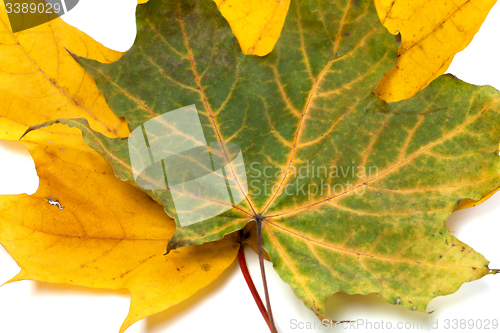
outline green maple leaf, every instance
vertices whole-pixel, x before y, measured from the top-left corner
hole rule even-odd
[[[137,9],[138,36],[133,47],[116,63],[106,64],[80,58],[80,62],[93,77],[115,113],[126,118],[131,131],[147,121],[175,109],[195,103],[207,142],[222,141],[237,144],[243,153],[250,188],[246,200],[224,213],[199,223],[177,228],[168,250],[218,240],[255,220],[262,221],[263,248],[267,251],[277,272],[303,302],[318,315],[323,314],[326,298],[339,291],[351,294],[379,293],[386,301],[423,312],[432,298],[454,292],[464,283],[493,273],[484,257],[451,235],[446,228],[446,220],[461,199],[479,200],[489,192],[500,187],[500,159],[498,152],[500,133],[500,93],[491,87],[472,86],[449,75],[440,77],[413,98],[395,103],[386,103],[371,92],[385,72],[395,65],[398,45],[379,21],[372,1],[293,1],[279,41],[271,54],[261,58],[242,54],[230,28],[211,1],[170,1],[152,1]],[[111,139],[91,130],[85,120],[61,119],[61,123],[80,128],[87,144],[100,153],[113,167],[118,178],[136,185],[130,161],[128,139]],[[173,218],[178,218],[169,188],[145,191]]]

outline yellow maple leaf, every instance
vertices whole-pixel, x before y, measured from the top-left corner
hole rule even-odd
[[[35,124],[62,117],[85,117],[93,128],[109,136],[127,136],[129,132],[125,121],[119,118],[112,112],[91,76],[73,59],[67,49],[76,54],[103,62],[112,62],[120,58],[123,53],[108,49],[79,30],[72,27],[59,18],[42,25],[16,33],[12,33],[4,5],[1,1],[0,6],[0,83],[0,104],[3,116],[22,124]]]
[[[388,30],[394,34],[401,33],[401,44],[398,51],[399,55],[395,68],[387,72],[380,82],[375,92],[386,101],[393,102],[412,97],[436,78],[446,72],[454,56],[468,45],[479,29],[496,0],[469,0],[447,1],[411,0],[375,0],[376,7],[381,21]]]
[[[224,240],[183,248],[164,255],[168,241],[175,231],[175,222],[168,217],[160,206],[145,193],[116,178],[111,167],[94,151],[85,144],[78,130],[65,128],[61,124],[49,128],[56,131],[39,130],[29,133],[22,141],[29,150],[34,159],[40,181],[38,191],[32,195],[0,195],[0,242],[21,267],[21,272],[8,282],[23,280],[34,280],[57,283],[66,283],[98,288],[127,289],[131,292],[131,305],[129,313],[121,328],[121,332],[138,320],[179,303],[216,279],[235,259],[240,246],[232,240]],[[0,117],[0,139],[17,140],[28,127]]]
[[[242,51],[245,54],[263,56],[271,52],[279,37],[290,5],[290,0],[250,0],[246,1],[236,0],[214,0],[223,17],[228,21],[234,34],[238,40]]]

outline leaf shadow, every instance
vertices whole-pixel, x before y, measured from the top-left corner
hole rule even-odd
[[[453,294],[437,297],[430,302],[427,309],[430,313],[415,312],[401,306],[391,304],[380,298],[374,293],[365,295],[357,294],[351,295],[341,292],[333,295],[327,300],[326,305],[325,317],[329,319],[340,321],[373,318],[396,321],[409,322],[421,322],[425,325],[430,320],[435,320],[441,317],[441,310],[451,310],[451,308],[458,308],[468,306],[473,296],[483,293],[486,294],[492,289],[489,281],[484,278],[482,279],[465,283]],[[492,275],[488,278],[495,278]]]
[[[335,320],[358,321],[363,328],[362,320],[366,325],[369,321],[373,324],[378,323],[382,321],[396,323],[408,323],[412,325],[421,325],[420,331],[429,332],[433,331],[429,326],[430,322],[434,323],[443,319],[443,315],[449,315],[451,310],[456,311],[456,310],[470,305],[470,300],[479,293],[487,293],[491,283],[482,279],[473,283],[464,283],[457,292],[450,295],[442,296],[437,297],[430,302],[427,309],[430,313],[415,312],[401,306],[390,304],[381,298],[378,298],[375,293],[364,295],[359,294],[351,295],[343,293],[338,293],[329,298],[326,304],[325,318]]]
[[[352,295],[340,292],[327,299],[326,306],[325,317],[333,320],[342,321],[357,320],[372,317],[384,318],[389,317],[397,317],[398,320],[410,322],[418,321],[425,322],[430,318],[428,313],[415,312],[398,305],[390,304],[383,299],[378,297],[376,293],[371,293],[366,295],[358,294]]]

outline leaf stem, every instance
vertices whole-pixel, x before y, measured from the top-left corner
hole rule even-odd
[[[264,289],[268,314],[269,321],[271,326],[271,333],[277,333],[273,318],[270,301],[268,290],[266,277],[265,272],[263,253],[262,244],[262,237],[261,226],[263,218],[259,215],[256,219],[257,233],[257,237],[259,257],[259,261],[261,272]]]
[[[246,282],[257,305],[260,311],[270,330],[272,333],[271,325],[269,321],[269,316],[267,311],[258,293],[248,270],[244,253],[244,249],[243,244],[240,244],[238,255],[239,265]]]

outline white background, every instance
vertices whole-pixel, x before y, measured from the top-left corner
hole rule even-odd
[[[129,301],[127,292],[116,292],[64,285],[24,281],[5,285],[0,288],[0,333],[58,333],[117,332],[128,311]],[[241,274],[236,260],[216,281],[179,305],[140,321],[128,329],[127,333],[194,332],[269,332],[258,310]],[[440,329],[433,332],[450,332],[443,329],[444,319],[499,319],[500,275],[490,275],[478,281],[464,284],[455,294],[434,299],[428,307],[428,311],[436,310],[431,314],[415,313],[399,306],[389,304],[372,294],[368,296],[337,294],[329,299],[325,315],[329,318],[347,320],[391,321],[395,326],[397,322],[423,322],[426,326],[429,320],[439,322]],[[132,45],[135,38],[135,0],[82,0],[75,9],[63,17],[65,21],[77,27],[105,45],[116,50],[125,51]],[[488,84],[500,89],[500,50],[498,35],[500,31],[500,4],[496,4],[479,32],[467,49],[456,56],[448,72],[467,82],[482,85]],[[500,231],[500,192],[478,207],[453,213],[447,222],[449,228],[456,231],[454,235],[484,255],[491,263],[490,268],[500,268],[500,254],[498,242]],[[33,161],[26,149],[19,142],[8,143],[1,141],[0,146],[0,194],[35,193],[38,183]],[[302,303],[272,269],[272,264],[267,263],[266,270],[275,320],[279,332],[319,332],[324,330],[292,330],[289,322],[293,319],[304,322],[317,322],[316,317]],[[0,284],[19,273],[20,268],[0,246]],[[259,291],[263,296],[257,256],[250,248],[246,252],[250,272]]]

